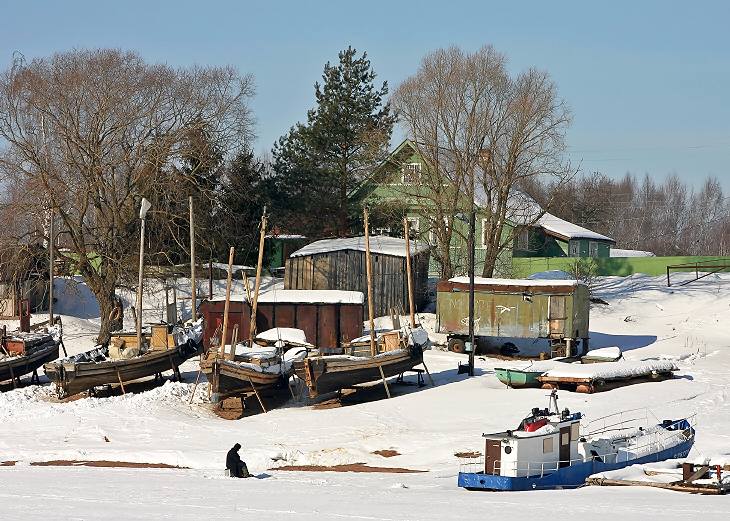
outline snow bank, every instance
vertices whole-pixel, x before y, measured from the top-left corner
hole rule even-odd
[[[637,361],[632,362],[624,360],[615,362],[588,364],[563,364],[563,366],[556,367],[547,371],[543,375],[544,377],[565,378],[575,378],[595,380],[600,379],[606,380],[624,378],[629,378],[642,376],[654,373],[664,373],[678,370],[677,367],[672,361],[662,360]]]
[[[625,257],[654,257],[656,256],[653,252],[647,251],[627,249],[621,249],[611,248],[610,253],[610,257],[622,258]]]

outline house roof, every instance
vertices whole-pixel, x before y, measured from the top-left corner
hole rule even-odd
[[[292,253],[289,257],[299,257],[345,250],[365,251],[365,243],[364,236],[347,238],[327,239],[316,241]],[[406,252],[405,239],[385,236],[372,236],[370,239],[370,249],[372,253],[402,257],[406,257]],[[421,241],[410,241],[410,251],[411,255],[415,255],[429,249],[429,245]]]
[[[609,237],[590,230],[555,216],[549,213],[546,213],[538,219],[536,225],[541,227],[546,234],[565,240],[578,239],[584,239],[604,241],[615,243],[613,239]]]

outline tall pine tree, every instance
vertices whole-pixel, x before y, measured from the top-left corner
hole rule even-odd
[[[388,92],[387,81],[378,88],[375,84],[376,75],[365,52],[358,58],[356,49],[349,48],[339,53],[339,64],[325,64],[322,83],[315,83],[316,107],[308,112],[306,124],[297,124],[275,144],[273,151],[277,201],[288,218],[285,224],[290,231],[300,231],[312,236],[336,235],[343,236],[350,234],[359,218],[363,198],[367,192],[359,190],[371,171],[386,155],[395,118],[385,98]]]

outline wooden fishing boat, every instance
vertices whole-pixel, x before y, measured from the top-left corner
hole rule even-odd
[[[311,354],[303,360],[294,363],[295,374],[307,385],[310,398],[369,382],[383,380],[410,370],[423,363],[423,349],[428,340],[427,335],[411,335],[411,342],[406,338],[400,338],[400,332],[396,331],[379,335],[376,356],[365,355],[363,341],[359,339],[350,344],[348,354],[332,355]],[[394,339],[396,344],[392,345],[390,339]]]
[[[99,386],[119,383],[124,393],[124,383],[155,375],[171,369],[179,379],[179,367],[184,361],[200,352],[202,344],[203,323],[202,318],[189,326],[174,326],[169,334],[167,325],[153,326],[151,334],[143,336],[147,342],[147,348],[140,355],[136,347],[136,332],[115,334],[109,344],[44,365],[45,372],[49,379],[55,383],[59,397],[70,396]]]
[[[0,350],[0,382],[12,379],[14,387],[20,381],[20,377],[30,373],[34,374],[33,380],[38,382],[36,370],[44,364],[58,358],[61,339],[60,328],[50,328],[49,333],[13,333],[2,339],[2,346]]]
[[[214,349],[210,350],[200,362],[200,368],[211,385],[211,402],[216,403],[230,396],[244,396],[252,393],[256,394],[287,388],[289,380],[294,373],[295,361],[304,359],[311,344],[283,339],[273,345],[255,345],[250,347],[242,343],[236,346],[235,354],[227,353],[220,354]],[[289,328],[275,328],[257,336],[257,341],[266,343],[266,336],[272,332],[281,329],[300,332],[303,338],[303,331]]]

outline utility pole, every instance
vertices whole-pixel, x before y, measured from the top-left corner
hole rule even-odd
[[[190,250],[191,274],[191,317],[193,322],[197,321],[197,305],[196,270],[195,244],[194,225],[194,214],[193,197],[189,196],[189,206]]]
[[[469,301],[468,312],[468,323],[470,348],[469,355],[469,376],[474,376],[475,354],[474,315],[475,268],[475,223],[476,219],[475,198],[475,177],[474,168],[472,168],[470,174],[470,182],[469,205],[470,210],[469,219],[468,250]]]
[[[54,322],[53,301],[54,297],[53,293],[54,285],[54,240],[55,236],[54,231],[54,221],[55,215],[52,207],[50,213],[49,236],[49,265],[50,263],[49,272],[49,277],[50,281],[49,290],[49,327],[52,327]]]

